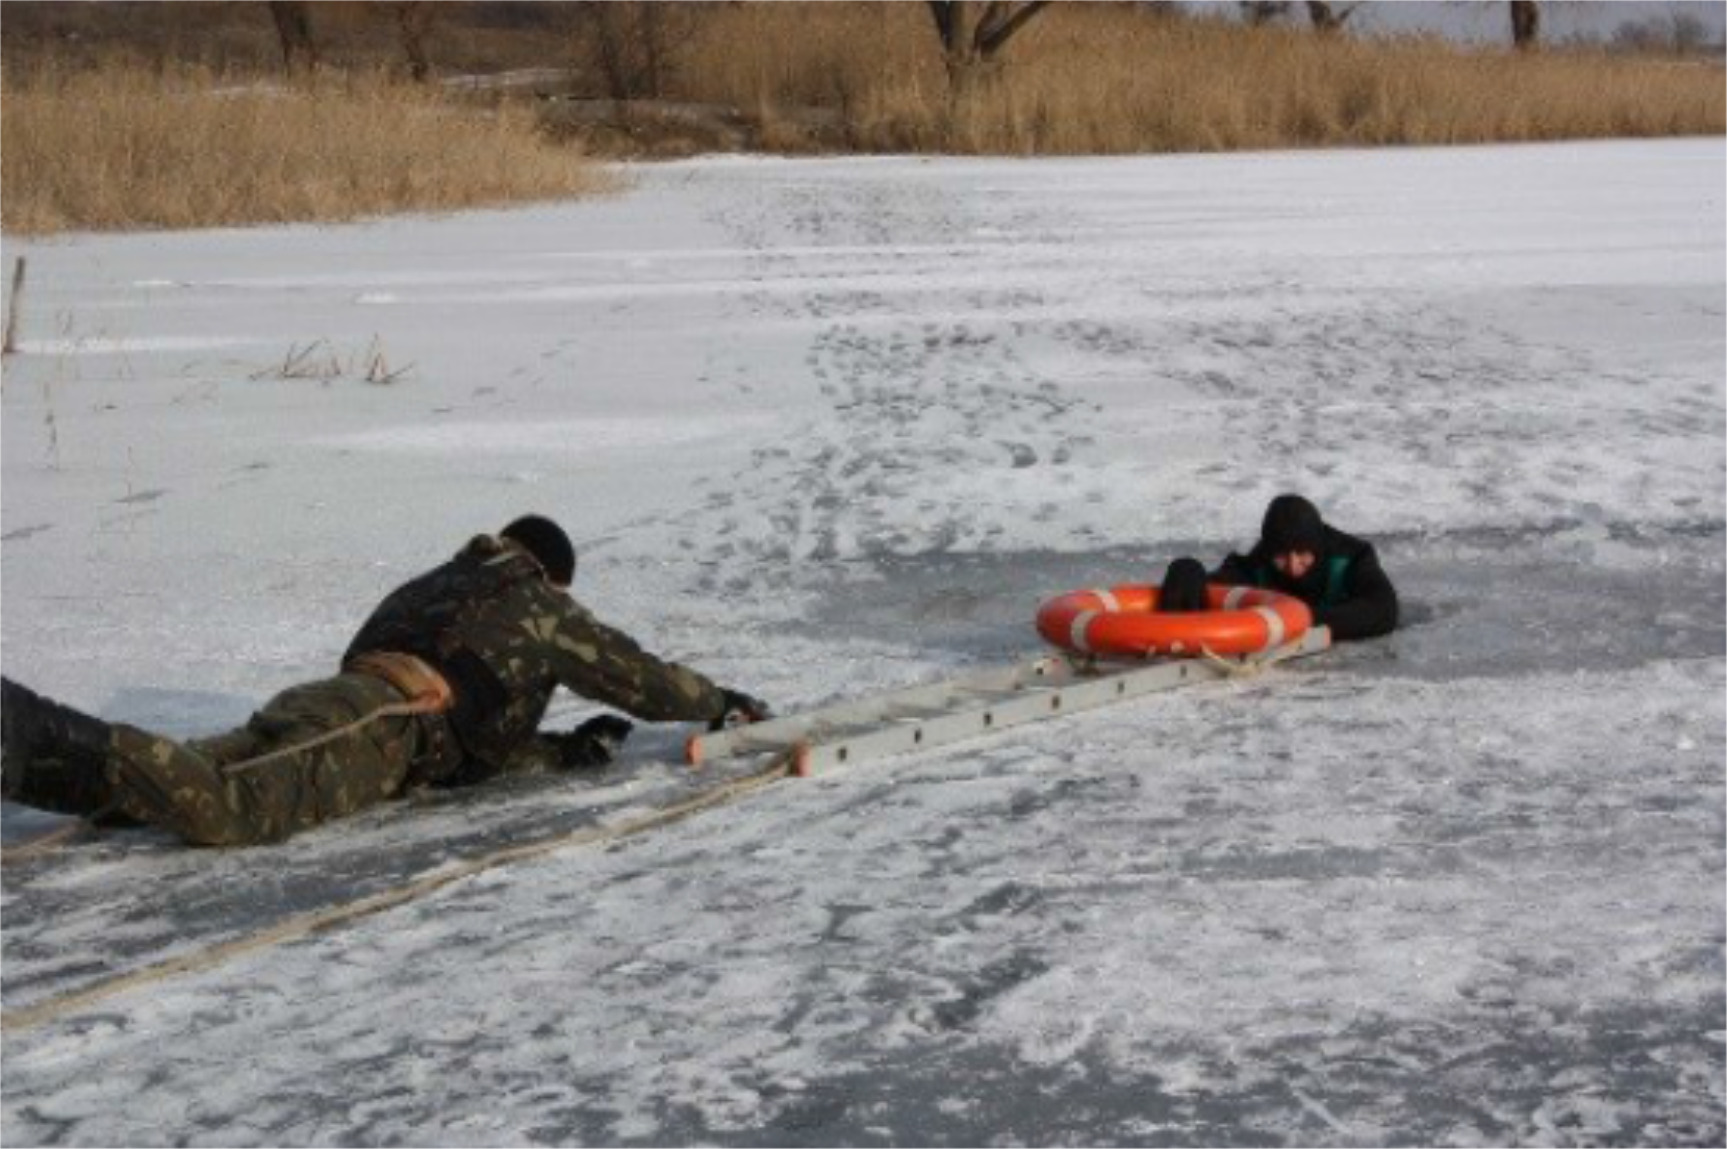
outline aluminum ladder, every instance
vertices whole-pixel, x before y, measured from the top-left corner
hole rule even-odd
[[[1196,682],[1209,681],[1253,671],[1275,663],[1320,653],[1331,646],[1329,630],[1315,626],[1298,640],[1264,653],[1233,658],[1181,658],[1140,663],[1098,662],[1055,653],[1013,665],[974,672],[953,679],[899,689],[765,721],[692,736],[686,746],[686,759],[693,768],[727,758],[770,752],[791,757],[791,772],[804,777],[815,770],[944,746],[1019,725],[1088,710]]]

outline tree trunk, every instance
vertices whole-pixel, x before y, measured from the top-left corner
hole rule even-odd
[[[1010,0],[990,0],[981,7],[968,0],[927,0],[942,45],[943,59],[949,82],[949,102],[958,102],[976,90],[984,76],[998,68],[996,57],[1009,40],[1048,4],[1049,0],[1031,0],[1025,3],[1015,3]]]
[[[930,0],[930,6],[941,40],[944,68],[948,79],[950,99],[957,99],[972,87],[972,72],[976,63],[971,6],[961,0]]]
[[[638,29],[643,55],[643,77],[647,96],[652,99],[663,98],[666,66],[665,55],[667,49],[664,19],[665,8],[653,3],[643,3],[637,9]]]
[[[303,0],[269,0],[268,7],[278,33],[286,71],[291,75],[306,73],[315,68],[318,61],[309,4]]]
[[[407,59],[411,76],[416,82],[426,82],[432,77],[432,67],[427,47],[427,37],[434,14],[435,5],[419,0],[404,0],[391,6],[404,52]]]
[[[1533,51],[1539,46],[1539,37],[1540,15],[1536,0],[1510,0],[1510,7],[1513,41],[1515,48],[1520,51]]]

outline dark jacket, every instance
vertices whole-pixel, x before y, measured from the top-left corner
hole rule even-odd
[[[554,587],[528,554],[491,536],[472,540],[455,558],[397,589],[373,612],[350,645],[346,658],[370,651],[394,651],[417,655],[441,671],[454,690],[455,702],[446,719],[462,753],[459,781],[473,781],[512,769],[519,758],[534,752],[538,728],[557,686],[648,721],[708,721],[726,709],[721,690],[704,675],[646,653],[632,638],[599,622],[566,593]]]
[[[1397,593],[1382,568],[1372,544],[1326,525],[1321,529],[1314,568],[1300,581],[1287,580],[1273,565],[1274,550],[1263,540],[1246,555],[1230,553],[1211,577],[1216,582],[1269,588],[1299,597],[1313,610],[1315,624],[1329,626],[1333,640],[1344,641],[1377,637],[1391,632],[1397,626],[1399,611]]]

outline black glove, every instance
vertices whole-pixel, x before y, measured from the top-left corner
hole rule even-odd
[[[724,707],[721,714],[710,722],[709,731],[715,731],[765,720],[772,717],[771,709],[765,702],[738,691],[722,689]]]
[[[557,746],[560,767],[567,770],[601,768],[612,762],[634,728],[633,723],[616,715],[601,715],[586,721],[572,731],[546,735]]]
[[[1208,606],[1206,573],[1202,564],[1194,558],[1184,557],[1171,561],[1160,590],[1158,610],[1164,613],[1192,612],[1206,610]]]

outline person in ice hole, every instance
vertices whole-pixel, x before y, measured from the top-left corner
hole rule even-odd
[[[1209,575],[1198,560],[1187,556],[1170,562],[1159,597],[1159,610],[1173,612],[1207,610],[1207,586],[1212,583],[1266,588],[1298,597],[1312,609],[1315,625],[1327,626],[1336,642],[1382,637],[1396,628],[1399,615],[1398,598],[1372,544],[1328,525],[1312,502],[1294,493],[1275,497],[1265,512],[1258,543],[1245,555],[1231,552]]]
[[[119,723],[111,724],[46,699],[9,679],[0,679],[0,762],[6,799],[48,811],[166,827],[192,844],[226,846],[267,843],[393,798],[411,787],[468,785],[507,773],[600,767],[610,762],[633,727],[626,718],[602,714],[566,732],[540,732],[540,723],[558,686],[646,721],[706,721],[716,727],[768,717],[766,704],[643,651],[630,637],[599,622],[567,593],[577,567],[575,549],[564,531],[549,519],[531,514],[469,542],[454,558],[390,593],[359,630],[334,677],[292,687],[269,701],[239,730],[182,742]]]

